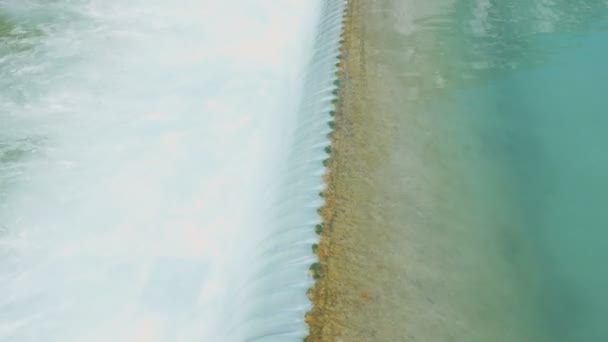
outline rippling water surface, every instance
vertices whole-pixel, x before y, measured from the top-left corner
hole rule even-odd
[[[448,295],[452,289],[466,288],[458,297],[450,296],[450,306],[460,306],[465,318],[478,323],[477,328],[463,334],[476,341],[481,336],[498,341],[538,341],[543,334],[547,341],[608,341],[608,326],[604,323],[608,313],[608,274],[604,266],[608,258],[608,215],[604,207],[608,199],[608,134],[608,98],[605,93],[608,79],[608,2],[601,0],[566,1],[552,0],[487,0],[447,1],[386,1],[393,21],[391,34],[394,50],[386,53],[387,58],[399,55],[407,61],[400,70],[405,91],[404,108],[417,115],[417,122],[404,115],[403,124],[421,122],[441,128],[428,131],[442,134],[433,137],[424,149],[423,159],[444,182],[436,201],[438,208],[449,206],[450,210],[436,210],[426,222],[442,221],[441,235],[462,249],[453,249],[446,273],[454,273],[454,279],[441,284]],[[530,326],[530,334],[515,326],[513,317],[525,317],[520,326]],[[403,145],[396,159],[402,159],[412,147]],[[427,232],[441,229],[427,224]],[[481,286],[475,292],[470,286],[475,283]],[[516,306],[513,298],[525,298]],[[429,253],[441,253],[442,248]]]

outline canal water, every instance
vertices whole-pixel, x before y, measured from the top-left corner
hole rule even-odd
[[[442,240],[426,250],[419,263],[428,265],[440,283],[438,300],[450,308],[444,327],[454,326],[456,341],[608,341],[608,292],[608,271],[605,266],[608,261],[608,151],[608,92],[608,2],[599,0],[575,1],[544,0],[526,1],[463,0],[459,1],[382,1],[391,26],[386,36],[391,45],[379,54],[387,60],[402,56],[400,67],[386,70],[398,74],[403,84],[401,103],[403,114],[397,127],[435,127],[426,131],[412,133],[413,128],[398,130],[392,158],[396,170],[408,170],[398,161],[407,159],[408,151],[420,152],[424,175],[410,174],[408,189],[422,182],[436,182],[437,186],[421,186],[433,190],[434,209],[419,212],[423,225],[403,215],[402,222],[419,227],[411,235]],[[408,276],[424,285],[427,275],[414,270]],[[439,263],[444,269],[432,266],[434,258],[445,258]],[[434,305],[427,303],[422,311],[429,315]],[[424,142],[412,145],[412,134]]]
[[[607,1],[509,0],[352,0],[346,29],[343,89],[332,149],[333,213],[324,230],[325,278],[321,278],[322,288],[314,341],[349,341],[568,342],[608,340],[608,329],[604,323],[608,307],[606,289],[608,274],[604,266],[608,258],[608,216],[605,209],[608,187],[607,126],[608,38],[608,5]]]

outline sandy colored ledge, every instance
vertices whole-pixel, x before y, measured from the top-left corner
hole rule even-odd
[[[340,83],[339,101],[335,117],[335,129],[332,135],[332,153],[325,178],[328,187],[324,194],[326,204],[321,210],[324,221],[317,253],[321,265],[320,278],[309,295],[314,304],[313,309],[306,318],[310,328],[310,335],[306,341],[338,341],[373,340],[373,333],[355,337],[359,328],[346,326],[355,318],[351,315],[358,307],[362,308],[377,300],[372,289],[359,282],[363,264],[357,261],[358,257],[368,256],[372,253],[382,254],[373,250],[374,240],[357,241],[357,234],[351,234],[353,229],[358,229],[361,223],[367,221],[368,208],[364,203],[368,193],[373,193],[373,184],[365,180],[371,166],[382,162],[375,150],[388,148],[388,140],[384,134],[374,135],[370,132],[381,132],[384,124],[367,116],[366,99],[368,88],[364,65],[365,57],[364,22],[361,18],[361,11],[366,8],[356,1],[349,1],[345,23],[339,75]],[[360,237],[367,239],[367,233]],[[358,250],[351,248],[364,248]]]
[[[527,253],[527,243],[515,239],[510,232],[517,227],[517,215],[507,203],[487,203],[501,200],[492,194],[506,193],[499,183],[482,175],[493,174],[487,170],[476,172],[475,159],[463,160],[463,152],[480,149],[465,125],[450,120],[460,114],[428,109],[444,92],[441,75],[449,75],[449,54],[445,53],[446,46],[433,30],[412,30],[418,18],[441,17],[453,1],[377,0],[350,0],[348,6],[341,63],[339,100],[332,137],[332,153],[325,179],[329,187],[324,193],[327,203],[321,210],[324,221],[317,253],[319,257],[317,285],[308,293],[314,306],[305,319],[311,328],[307,342],[397,342],[401,341],[466,342],[506,342],[543,341],[541,323],[532,307],[535,288],[528,275],[534,273],[519,264],[518,258]]]

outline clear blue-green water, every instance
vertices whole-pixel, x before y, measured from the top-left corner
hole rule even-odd
[[[493,118],[474,118],[482,123],[489,156],[502,166],[512,188],[512,200],[516,201],[523,215],[526,235],[536,245],[540,277],[542,283],[539,303],[556,340],[573,341],[600,341],[608,339],[608,328],[605,323],[608,312],[608,271],[605,267],[608,257],[608,212],[604,209],[608,199],[608,136],[605,131],[608,126],[608,100],[606,96],[606,85],[608,81],[608,34],[598,21],[582,32],[540,35],[529,40],[533,50],[547,51],[547,58],[539,65],[512,72],[506,77],[493,81],[481,88],[464,92],[462,105]],[[489,101],[495,107],[487,111]]]
[[[404,286],[404,308],[390,308],[404,317],[403,331],[417,340],[458,341],[504,341],[591,342],[608,341],[608,269],[608,212],[605,208],[608,198],[608,65],[608,2],[595,0],[569,1],[547,0],[459,0],[416,1],[384,0],[368,7],[384,11],[383,22],[373,24],[387,32],[368,31],[380,41],[366,50],[381,67],[372,68],[372,78],[392,72],[379,96],[378,116],[385,110],[396,124],[387,126],[395,137],[387,167],[393,175],[382,188],[398,209],[379,216],[401,241],[396,259],[405,265],[393,268],[405,279]]]
[[[506,219],[497,219],[503,226],[503,258],[509,260],[519,278],[516,282],[527,294],[527,312],[532,310],[548,341],[595,342],[608,340],[608,210],[608,90],[608,3],[604,1],[456,1],[444,17],[429,18],[422,26],[432,30],[439,41],[436,46],[446,87],[434,94],[430,106],[452,125],[465,128],[466,136],[461,140],[472,139],[478,142],[475,152],[466,150],[467,142],[461,142],[463,161],[469,165],[462,168],[473,174],[470,188],[484,203],[485,212],[478,215],[494,215],[498,207],[509,207],[511,215]],[[491,187],[502,191],[488,191]]]
[[[496,98],[496,125],[506,128],[501,139],[488,138],[490,143],[502,144],[504,167],[510,170],[515,194],[514,199],[520,204],[529,238],[537,244],[542,285],[541,306],[556,341],[600,341],[608,339],[608,327],[605,323],[608,312],[608,271],[604,266],[608,259],[608,212],[604,209],[608,199],[608,136],[605,131],[608,126],[608,100],[606,96],[608,48],[607,21],[588,19],[588,26],[576,32],[541,35],[530,40],[530,44],[536,49],[548,51],[547,59],[542,64],[517,72],[485,89]]]

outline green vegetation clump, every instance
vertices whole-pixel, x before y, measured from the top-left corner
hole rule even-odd
[[[316,234],[320,235],[322,232],[323,228],[321,224],[317,224],[315,227],[315,230]]]
[[[313,278],[314,279],[316,280],[320,278],[321,274],[321,267],[320,263],[316,262],[310,265],[309,269],[311,271]]]

